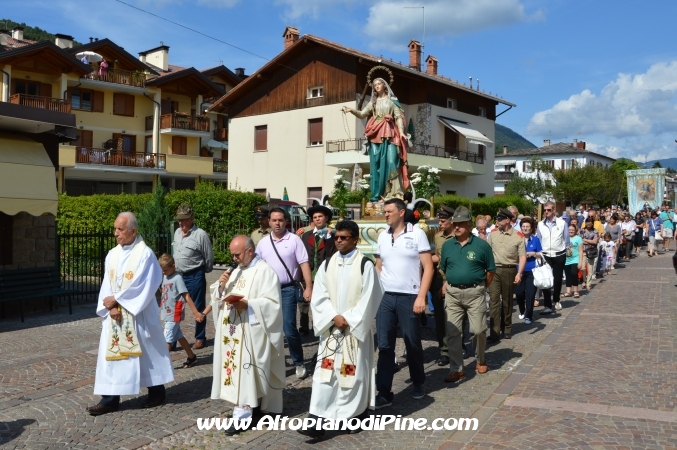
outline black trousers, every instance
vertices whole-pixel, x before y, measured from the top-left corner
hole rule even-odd
[[[563,251],[562,255],[553,257],[545,256],[544,257],[546,261],[552,268],[554,281],[553,288],[553,292],[552,296],[549,289],[543,291],[544,299],[544,306],[547,308],[552,308],[554,303],[560,302],[560,297],[562,286],[563,273],[566,260],[566,255]]]
[[[155,386],[148,387],[148,398],[153,400],[161,398],[164,399],[166,394],[164,385],[159,385]],[[120,401],[120,395],[102,395],[102,400],[101,398],[100,404],[108,406],[115,406],[119,405]]]
[[[573,287],[571,286],[578,287],[578,264],[574,263],[575,264],[565,265],[566,281],[566,287]]]
[[[530,320],[533,320],[533,311],[536,292],[536,288],[533,282],[534,280],[532,271],[524,271],[520,284],[516,286],[515,293],[520,313]]]

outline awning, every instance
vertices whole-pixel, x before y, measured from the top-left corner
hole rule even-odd
[[[207,146],[210,148],[220,149],[224,149],[227,150],[228,148],[228,144],[226,143],[217,141],[213,139],[212,139],[207,142]]]
[[[495,159],[494,164],[496,166],[516,165],[516,160],[501,160]]]
[[[36,217],[48,213],[56,215],[58,203],[55,176],[55,169],[42,144],[33,141],[25,137],[9,133],[0,132],[0,211],[8,215],[15,215],[20,212],[26,212]]]
[[[462,134],[467,139],[468,143],[487,146],[488,147],[493,147],[493,142],[481,133],[473,128],[469,125],[460,123],[453,120],[441,117],[437,119],[445,126],[458,133]]]

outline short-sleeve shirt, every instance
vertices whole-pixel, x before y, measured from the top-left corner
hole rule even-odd
[[[452,285],[466,285],[484,282],[486,278],[486,272],[492,272],[496,270],[493,253],[490,245],[485,241],[475,236],[470,235],[466,244],[462,247],[456,238],[448,240],[442,247],[442,255],[440,265],[441,269],[445,271],[447,282]]]
[[[656,232],[661,230],[661,226],[663,223],[659,216],[655,219],[648,219],[650,236],[653,236]]]
[[[674,229],[674,226],[672,221],[670,217],[672,213],[670,213],[663,211],[660,215],[660,219],[662,220],[664,228],[670,229]]]
[[[542,246],[539,238],[535,235],[531,235],[528,239],[525,239],[525,249],[527,253],[533,252],[534,253],[540,253],[542,250]],[[530,257],[527,257],[526,262],[524,269],[525,272],[531,272],[536,266],[536,259],[535,255]]]
[[[566,257],[565,265],[578,264],[580,259],[579,249],[579,245],[582,245],[583,241],[581,237],[577,235],[570,239],[570,245],[572,249],[572,255]]]
[[[606,232],[610,233],[611,237],[611,239],[615,241],[619,239],[620,239],[621,230],[621,226],[617,223],[618,224],[611,226],[613,225],[608,224],[606,225],[605,232]]]
[[[160,307],[161,313],[161,319],[164,321],[179,322],[185,318],[185,313],[184,302],[182,294],[187,293],[188,291],[181,275],[177,272],[168,277],[163,275],[162,291]]]
[[[421,286],[421,272],[420,253],[431,251],[430,244],[426,235],[418,226],[407,223],[404,230],[398,237],[393,236],[391,227],[378,236],[377,247],[377,254],[382,262],[380,280],[385,291],[399,293],[418,294]]]
[[[255,229],[250,235],[251,238],[254,243],[255,247],[263,238],[267,238],[270,233],[271,233],[271,227],[264,229],[260,228]]]
[[[212,272],[214,260],[212,246],[208,233],[194,225],[184,237],[181,228],[177,228],[174,235],[173,246],[173,257],[174,257],[177,271],[184,274],[193,270],[203,267],[207,273]]]
[[[493,251],[496,264],[505,265],[514,265],[519,263],[519,257],[526,255],[524,238],[514,228],[510,228],[508,232],[503,232],[501,229],[490,234],[487,240]]]
[[[441,253],[443,244],[448,240],[453,238],[455,236],[451,233],[445,236],[441,231],[434,235],[435,252],[441,262]],[[444,272],[440,269],[440,265],[438,261],[438,263],[436,272],[436,276],[440,276],[443,280],[446,279]]]
[[[278,240],[273,237],[272,233],[260,240],[255,251],[267,264],[271,266],[278,276],[280,284],[284,285],[300,279],[300,264],[308,262],[308,256],[306,248],[300,238],[286,230],[285,235]],[[287,271],[274,250],[276,249],[292,276],[290,280]]]
[[[599,237],[599,234],[596,229],[593,228],[590,232],[586,229],[581,230],[580,235],[581,238],[585,240],[594,240],[594,239]],[[597,246],[594,244],[584,244],[584,250],[586,251],[595,247]]]

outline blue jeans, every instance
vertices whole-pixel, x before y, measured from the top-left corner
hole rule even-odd
[[[392,399],[392,386],[395,364],[395,348],[397,333],[397,326],[399,322],[404,339],[407,355],[407,361],[411,379],[414,384],[424,384],[426,377],[423,364],[423,350],[421,340],[421,328],[420,317],[412,311],[417,295],[413,294],[386,292],[381,302],[376,318],[379,354],[377,366],[376,385],[378,393],[389,399]]]
[[[182,277],[189,293],[195,305],[196,309],[201,312],[206,308],[206,302],[205,298],[206,294],[206,281],[204,267],[187,274],[183,274]],[[206,341],[206,327],[207,321],[200,322],[195,322],[195,340],[201,340],[204,344]]]
[[[292,361],[295,366],[303,366],[304,360],[301,336],[296,324],[297,300],[297,289],[293,286],[288,286],[281,289],[283,324],[283,329],[287,342]]]

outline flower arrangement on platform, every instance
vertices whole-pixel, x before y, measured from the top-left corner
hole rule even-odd
[[[417,171],[411,175],[410,180],[416,192],[416,197],[427,199],[439,193],[440,179],[439,174],[442,170],[428,165],[423,165],[418,167]]]
[[[331,204],[339,213],[339,217],[346,217],[347,213],[346,206],[350,192],[349,188],[351,184],[345,177],[349,169],[343,168],[339,168],[336,175],[333,177],[334,183],[334,187],[331,196]]]

